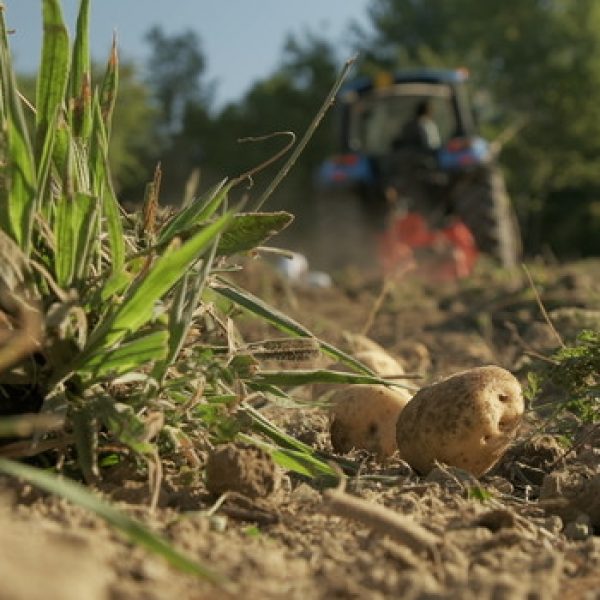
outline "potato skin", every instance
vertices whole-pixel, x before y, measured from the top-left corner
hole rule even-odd
[[[388,352],[377,350],[365,350],[355,354],[354,357],[379,375],[386,378],[393,377],[400,379],[402,379],[397,377],[404,374],[404,369],[397,360],[387,353]]]
[[[352,385],[338,390],[331,397],[332,402],[330,431],[332,446],[336,452],[345,453],[354,448],[366,450],[375,454],[381,459],[391,456],[396,450],[396,424],[399,415],[410,399],[410,394],[403,389],[389,388],[382,385]]]
[[[511,373],[499,367],[491,365],[467,370],[419,390],[401,413],[396,426],[397,443],[401,457],[419,472],[426,473],[433,467],[436,460],[468,471],[477,476],[484,474],[499,460],[513,437],[524,413],[524,403],[520,384]]]

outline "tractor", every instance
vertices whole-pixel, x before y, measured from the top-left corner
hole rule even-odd
[[[391,222],[410,245],[415,226],[424,227],[432,236],[419,238],[435,244],[440,232],[461,226],[471,238],[476,251],[490,256],[504,267],[513,267],[519,260],[521,247],[519,229],[497,160],[498,148],[478,135],[476,120],[467,92],[468,72],[463,69],[419,69],[357,79],[343,87],[336,101],[341,133],[341,151],[321,164],[315,178],[323,202],[340,190],[361,201],[363,217],[371,223],[372,231],[389,232]],[[423,113],[426,105],[436,130],[436,141],[428,146],[421,143],[412,135],[407,134],[411,123]],[[334,219],[343,219],[338,212]]]

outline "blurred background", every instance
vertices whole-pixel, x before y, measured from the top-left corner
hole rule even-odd
[[[600,254],[600,3],[595,0],[506,0],[500,4],[472,0],[304,0],[300,2],[229,0],[211,1],[101,0],[92,4],[92,51],[100,77],[109,53],[113,32],[117,32],[120,55],[120,86],[112,139],[113,176],[122,202],[139,203],[158,161],[163,169],[162,203],[178,204],[192,170],[200,169],[203,190],[224,176],[234,177],[267,159],[281,147],[281,139],[240,145],[237,139],[288,129],[301,136],[318,110],[346,59],[358,52],[354,76],[411,67],[465,67],[470,71],[474,105],[482,133],[491,140],[517,123],[522,125],[503,147],[500,160],[520,223],[526,252],[565,259]],[[288,210],[297,215],[296,233],[311,227],[308,206],[314,196],[313,177],[318,164],[338,149],[336,109],[331,110],[295,167],[267,207]],[[13,32],[10,39],[24,94],[33,100],[41,36],[41,3],[34,0],[4,0],[7,21]],[[278,162],[257,176],[250,194],[258,196],[282,164]],[[62,3],[73,32],[78,2],[71,0]]]

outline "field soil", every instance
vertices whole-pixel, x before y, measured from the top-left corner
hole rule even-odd
[[[600,430],[570,414],[542,429],[552,411],[552,395],[549,408],[530,411],[513,445],[493,471],[478,479],[461,470],[441,465],[425,476],[418,475],[396,454],[382,463],[364,452],[353,451],[344,457],[360,467],[358,475],[347,480],[346,494],[389,509],[435,540],[428,548],[408,544],[392,526],[383,531],[367,518],[356,520],[333,504],[322,486],[274,467],[268,456],[253,448],[230,445],[219,458],[207,442],[196,450],[203,464],[191,472],[182,470],[183,457],[167,457],[157,511],[150,512],[147,478],[126,461],[104,469],[98,491],[169,539],[181,550],[223,575],[230,583],[224,589],[172,568],[162,559],[130,543],[93,514],[7,477],[0,480],[0,600],[181,600],[229,598],[301,599],[363,598],[370,599],[600,599]],[[407,372],[421,376],[409,383],[418,387],[469,367],[492,364],[508,368],[525,386],[528,372],[538,366],[559,344],[543,316],[524,272],[505,273],[482,267],[466,280],[442,283],[407,275],[384,284],[379,276],[359,271],[334,273],[334,284],[326,289],[293,284],[255,259],[237,278],[239,282],[305,325],[318,337],[346,349],[348,332],[366,334],[397,358]],[[544,306],[563,340],[571,340],[581,328],[600,329],[600,260],[558,265],[530,265]],[[291,434],[325,453],[332,453],[327,406],[321,406],[319,387],[294,390],[295,405],[271,403],[259,409]],[[282,335],[246,316],[238,323],[247,341],[257,341]],[[214,460],[209,492],[202,467]],[[230,490],[222,503],[215,505],[221,490]],[[570,435],[572,451],[564,444]]]

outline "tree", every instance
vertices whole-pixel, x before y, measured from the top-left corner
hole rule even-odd
[[[168,132],[178,131],[187,106],[194,104],[209,104],[211,94],[210,89],[200,81],[207,65],[198,35],[191,30],[172,36],[167,36],[159,26],[155,26],[146,35],[146,41],[150,44],[151,52],[147,65],[147,80],[161,109],[164,126]]]
[[[577,235],[562,239],[545,230],[550,214],[562,214],[562,218],[581,220],[600,191],[600,78],[600,4],[594,0],[537,0],[529,2],[506,0],[500,4],[476,0],[373,0],[369,12],[374,31],[373,35],[363,34],[360,44],[365,56],[365,69],[426,65],[448,67],[467,66],[472,74],[475,87],[487,91],[503,119],[500,125],[509,123],[517,116],[525,116],[527,124],[518,137],[507,147],[503,157],[512,190],[526,228],[531,228],[526,238],[536,249],[546,243],[563,252],[577,252]],[[576,190],[577,204],[564,201]],[[559,201],[564,207],[552,206]]]

